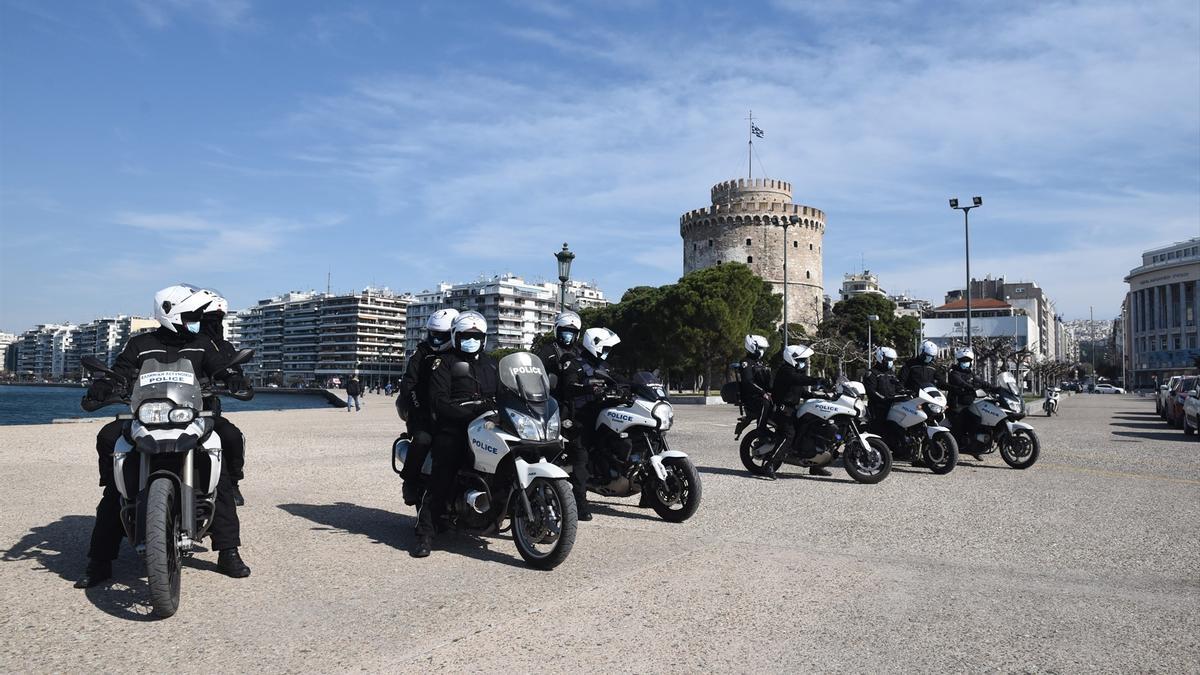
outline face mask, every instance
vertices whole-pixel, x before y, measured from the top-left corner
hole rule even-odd
[[[461,341],[460,346],[461,350],[466,353],[471,354],[478,352],[481,347],[481,340],[477,339],[465,339]]]
[[[200,330],[200,322],[186,322],[185,327],[187,331],[193,334],[198,334]]]
[[[884,362],[884,364],[885,368],[889,370],[893,368],[894,362],[889,360]]]
[[[571,331],[565,331],[561,333],[561,340],[564,344],[569,345],[573,343],[575,337],[575,333]]]
[[[970,363],[968,362],[960,362],[960,368],[964,370],[969,370],[970,368]]]
[[[923,356],[923,362],[928,363],[932,362],[933,358],[933,357],[927,354]]]

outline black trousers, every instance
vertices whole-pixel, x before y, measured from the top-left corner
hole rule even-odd
[[[95,560],[112,560],[118,557],[121,542],[126,534],[120,520],[121,497],[113,479],[112,451],[122,431],[124,421],[115,421],[103,427],[97,438],[97,449],[100,454],[101,483],[104,487],[101,499],[96,508],[96,519],[90,541],[88,557]],[[223,461],[218,481],[216,506],[209,534],[214,551],[240,547],[240,523],[232,493],[233,483],[227,463]]]
[[[427,430],[427,426],[422,424],[410,424],[408,428],[411,439],[407,458],[404,465],[401,469],[400,475],[404,483],[419,482],[423,479],[421,471],[425,461],[432,449],[433,435]]]
[[[436,524],[446,511],[446,505],[452,494],[459,469],[468,463],[467,437],[465,431],[440,431],[434,435],[431,450],[433,457],[432,469],[427,490],[419,511],[416,532],[418,536],[433,536],[436,532]]]
[[[588,467],[589,459],[589,453],[586,445],[578,439],[567,442],[567,457],[571,464],[572,469],[571,478],[572,488],[577,504],[587,503],[587,486],[590,475]]]
[[[214,429],[221,441],[223,453],[223,463],[228,466],[230,477],[235,483],[244,479],[245,451],[244,437],[241,431],[225,417],[219,416],[214,418],[215,425]]]

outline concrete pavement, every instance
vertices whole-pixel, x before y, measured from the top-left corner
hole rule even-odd
[[[391,439],[402,429],[389,398],[374,395],[360,414],[336,409],[239,413],[232,417],[249,438],[242,539],[253,576],[238,581],[216,574],[214,553],[199,554],[184,571],[182,609],[168,621],[151,619],[140,563],[126,545],[113,584],[82,592],[70,587],[81,571],[96,499],[93,437],[99,423],[0,428],[0,472],[4,477],[0,539],[0,671],[138,670],[307,672],[468,670],[473,671],[781,672],[818,671],[1195,671],[1200,669],[1200,444],[1157,420],[1151,399],[1111,396],[1065,397],[1060,418],[1031,417],[1042,439],[1042,459],[1029,471],[1010,470],[995,454],[981,464],[968,460],[946,477],[900,464],[879,486],[856,485],[839,469],[828,479],[810,478],[793,469],[774,482],[749,477],[738,461],[731,408],[679,406],[672,441],[701,467],[705,499],[694,519],[678,526],[663,522],[631,500],[599,500],[596,520],[582,524],[572,557],[554,572],[526,569],[507,535],[483,539],[448,534],[426,561],[408,557],[413,519],[388,464]]]

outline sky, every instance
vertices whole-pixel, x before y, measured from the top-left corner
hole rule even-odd
[[[747,111],[766,134],[757,142],[754,174],[792,182],[795,201],[825,211],[824,284],[835,298],[844,273],[869,268],[886,289],[936,301],[963,283],[963,223],[946,199],[984,196],[984,206],[971,212],[972,273],[1039,282],[1068,319],[1115,316],[1141,250],[1200,235],[1200,3],[1190,0],[941,3],[916,0],[730,2],[627,0],[338,3],[272,0],[114,0],[103,2],[0,0],[0,330],[19,332],[42,322],[79,322],[105,315],[150,312],[154,290],[181,281],[216,287],[238,308],[292,289],[346,291],[377,285],[408,292],[510,271],[531,280],[556,278],[554,254],[565,240],[577,254],[572,276],[595,281],[614,299],[631,286],[671,283],[683,273],[679,215],[708,204],[712,184],[746,175]]]

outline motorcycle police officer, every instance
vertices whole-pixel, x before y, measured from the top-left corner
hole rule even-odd
[[[797,433],[795,411],[806,399],[817,398],[829,398],[818,388],[827,388],[831,385],[827,380],[811,376],[806,372],[809,358],[814,354],[814,350],[805,345],[789,345],[783,349],[783,363],[776,369],[771,390],[772,400],[776,407],[775,420],[778,429],[784,432],[784,444],[791,444]],[[833,475],[823,467],[810,467],[810,475],[827,476]]]
[[[935,363],[939,351],[937,345],[929,340],[924,340],[920,346],[918,353],[906,361],[900,371],[899,378],[905,390],[914,392],[928,386],[938,386],[942,379],[941,374]]]
[[[569,392],[565,370],[576,368],[581,357],[580,345],[581,319],[575,312],[565,311],[555,317],[554,340],[543,345],[537,354],[546,369],[548,375],[553,374],[557,380],[554,395],[560,406],[560,414],[563,420],[572,420],[570,427],[564,430],[568,441],[568,457],[572,464],[571,481],[576,501],[579,520],[592,520],[592,515],[588,507],[586,493],[589,475],[588,466],[589,457],[587,447],[581,440],[579,422],[574,404],[576,397]]]
[[[432,475],[418,514],[417,542],[410,555],[420,558],[429,556],[438,521],[444,512],[459,468],[468,453],[467,425],[480,414],[494,409],[499,386],[498,364],[483,351],[487,328],[485,318],[477,312],[468,311],[460,314],[453,322],[451,332],[452,349],[434,358],[429,383],[429,396],[434,420],[432,452],[433,456]]]
[[[212,300],[190,287],[177,284],[155,293],[154,314],[161,326],[154,331],[136,335],[128,340],[112,367],[118,379],[98,378],[88,388],[85,399],[107,401],[136,377],[143,363],[152,359],[165,363],[187,358],[197,374],[225,380],[232,391],[244,386],[244,379],[225,370],[226,360],[209,337],[200,333],[203,310]],[[101,484],[105,488],[96,510],[96,518],[88,552],[89,561],[84,576],[75,583],[76,588],[91,588],[112,576],[111,562],[117,557],[124,531],[120,518],[120,497],[112,470],[111,455],[124,427],[125,422],[115,422],[102,428],[97,440],[97,450],[100,454]],[[226,464],[222,462],[217,491],[217,503],[210,533],[213,548],[218,551],[218,569],[230,577],[246,577],[251,571],[239,555],[240,527],[233,495],[232,481]]]
[[[770,368],[762,361],[770,344],[766,337],[759,335],[746,335],[744,341],[746,354],[737,366],[739,373],[739,398],[744,409],[747,420],[756,420],[760,417],[764,403],[764,398],[768,397],[772,382],[772,374]]]
[[[587,521],[593,518],[587,498],[587,484],[590,477],[588,466],[590,451],[596,441],[596,422],[602,406],[608,382],[616,382],[607,369],[606,361],[613,347],[621,342],[619,336],[608,328],[588,328],[581,337],[582,349],[577,357],[563,362],[560,385],[561,401],[566,401],[571,413],[572,481],[579,520]],[[596,456],[596,466],[607,483],[608,465],[602,452]]]
[[[968,408],[976,401],[976,392],[980,389],[991,391],[995,388],[986,381],[976,376],[972,370],[974,351],[969,347],[960,347],[955,352],[956,366],[948,376],[949,403],[954,414],[952,425],[954,433],[960,440],[959,444],[961,449],[970,454],[977,460],[981,459],[980,454],[964,450],[973,446],[973,435],[981,419]]]
[[[420,499],[422,484],[421,469],[432,445],[433,417],[429,394],[429,383],[433,367],[438,355],[452,348],[451,335],[453,322],[460,315],[456,309],[441,309],[431,314],[426,323],[426,340],[422,341],[407,362],[396,403],[398,413],[406,423],[411,443],[407,462],[401,470],[403,500],[406,505],[416,505]]]
[[[894,363],[897,357],[896,351],[890,347],[880,346],[875,350],[872,367],[867,373],[863,383],[868,397],[869,426],[874,432],[880,434],[893,452],[900,447],[898,426],[887,419],[893,403],[906,398],[899,379],[894,373]]]

